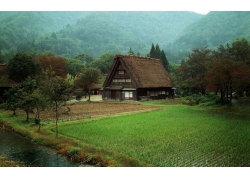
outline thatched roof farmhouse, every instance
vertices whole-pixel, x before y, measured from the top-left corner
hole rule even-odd
[[[167,72],[164,68],[160,60],[153,58],[129,55],[116,55],[103,85],[102,92],[102,98],[104,99],[124,100],[129,99],[133,100],[156,99],[160,99],[173,98],[174,94],[174,88],[172,81],[169,76]]]

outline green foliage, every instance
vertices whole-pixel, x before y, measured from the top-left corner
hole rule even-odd
[[[99,83],[101,77],[101,73],[99,69],[91,68],[86,68],[75,80],[75,86],[81,88],[85,89],[88,92],[89,96],[89,100],[87,101],[90,101],[90,89],[92,84],[95,83],[95,84]]]
[[[35,108],[37,99],[34,99],[32,95],[36,87],[36,81],[33,79],[29,77],[22,82],[22,86],[18,91],[20,92],[20,96],[18,100],[18,102],[19,108],[24,110],[26,114],[26,121],[30,120],[29,119],[29,113],[34,111],[32,110]]]
[[[5,58],[5,54],[1,52],[3,51],[0,50],[0,64],[4,64],[6,62]]]
[[[78,55],[74,58],[77,59],[79,59],[86,67],[90,67],[94,60],[95,59],[91,56],[87,54],[83,54],[83,53]]]
[[[93,63],[92,62],[92,67],[99,69],[103,74],[107,74],[114,60],[115,53],[116,54],[118,53],[116,52],[106,52],[102,54],[96,59],[95,59]]]
[[[195,95],[188,96],[185,98],[186,100],[185,104],[192,106],[201,104],[201,103],[209,105],[214,105],[220,102],[220,97],[216,95],[208,94],[204,95],[198,94],[193,94]]]
[[[77,147],[72,147],[68,152],[71,156],[78,155],[81,150],[81,148]]]
[[[62,134],[73,137],[77,139],[98,147],[121,153],[156,166],[167,167],[195,167],[199,166],[204,167],[238,167],[249,166],[250,155],[249,152],[249,121],[244,121],[240,120],[236,117],[230,115],[218,113],[201,108],[179,105],[168,106],[161,110],[152,112],[108,118],[82,123],[69,124],[60,126]]]
[[[16,114],[16,110],[19,106],[18,101],[19,103],[19,99],[21,95],[19,89],[19,87],[15,86],[9,89],[9,90],[4,92],[4,98],[7,99],[6,105],[5,109],[8,110],[12,110],[14,115]]]
[[[250,64],[250,42],[244,37],[241,38],[237,37],[232,43],[230,48],[227,44],[228,48],[227,46],[229,53],[233,56],[233,60],[236,61],[241,61],[246,62],[249,66]]]
[[[160,48],[158,44],[157,44],[155,48],[154,45],[154,44],[152,44],[151,49],[149,53],[149,56],[152,58],[160,59],[161,62],[166,71],[170,70],[169,69],[169,63],[166,56],[164,51],[162,50],[160,50]]]
[[[9,58],[11,54],[21,51],[33,52],[53,51],[57,56],[74,57],[83,52],[89,54],[95,58],[104,52],[111,51],[117,51],[121,53],[126,54],[129,47],[133,48],[134,52],[141,52],[142,55],[148,53],[148,45],[154,42],[160,42],[161,46],[173,41],[178,34],[188,25],[203,17],[201,15],[189,12],[14,12],[3,12],[0,21],[1,25],[0,30],[0,48]]]
[[[211,50],[210,50],[205,47],[205,48],[198,49],[194,49],[190,55],[189,55],[187,60],[182,62],[180,66],[177,70],[176,72],[178,75],[178,82],[175,84],[180,88],[181,88],[187,92],[184,93],[188,95],[192,94],[196,94],[198,93],[205,94],[206,90],[206,82],[205,77],[207,70],[207,65],[211,60]]]
[[[215,49],[221,44],[225,45],[233,41],[237,37],[245,37],[249,40],[250,36],[249,26],[250,22],[250,13],[243,11],[211,11],[205,16],[189,26],[186,27],[178,36],[175,41],[168,46],[167,49],[175,54],[179,52],[184,52],[186,51],[191,53],[192,49],[201,48],[207,46],[211,49]],[[174,60],[177,64],[177,61],[181,61],[185,56],[181,56],[183,57],[178,60]]]
[[[86,66],[81,60],[70,58],[66,58],[67,65],[67,69],[69,74],[74,77],[80,72],[84,70]]]
[[[68,81],[67,81],[59,76],[51,77],[45,74],[44,80],[43,81],[40,85],[40,88],[43,93],[47,96],[49,101],[56,103],[64,104],[69,98],[72,92],[71,86]]]
[[[19,52],[21,53],[17,53],[9,60],[7,68],[9,78],[17,82],[21,82],[25,80],[26,78],[30,76],[30,77],[35,78],[35,77],[39,72],[40,68],[39,64],[34,61],[34,59],[31,54],[29,54],[25,52]]]
[[[72,87],[68,81],[64,79],[59,76],[49,76],[48,72],[45,72],[44,74],[44,78],[40,83],[40,87],[41,92],[47,99],[47,100],[55,111],[56,121],[55,120],[56,126],[56,137],[58,137],[58,125],[59,115],[60,117],[59,111],[63,105],[65,105],[68,100],[70,99],[73,92]]]

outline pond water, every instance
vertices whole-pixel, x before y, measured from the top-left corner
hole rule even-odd
[[[68,161],[66,157],[56,153],[57,152],[53,149],[49,148],[39,145],[32,143],[30,139],[24,137],[12,131],[8,130],[0,129],[0,156],[3,156],[11,160],[17,161],[27,167],[84,167],[88,165],[72,163]]]

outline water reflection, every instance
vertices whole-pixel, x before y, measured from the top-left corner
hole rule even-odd
[[[69,162],[66,157],[57,154],[55,150],[42,146],[32,143],[31,143],[30,139],[24,137],[18,134],[11,131],[7,130],[0,129],[0,155],[6,157],[11,160],[17,161],[21,163],[25,166],[38,167],[73,167],[86,166]]]

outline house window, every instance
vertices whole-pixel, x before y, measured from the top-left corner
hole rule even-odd
[[[119,70],[119,74],[124,74],[124,70]]]
[[[133,97],[133,92],[131,91],[127,91],[129,92],[124,92],[124,95],[125,99],[132,99]]]
[[[154,96],[154,94],[152,90],[150,93],[150,96]]]
[[[126,82],[131,82],[131,79],[126,79]]]
[[[111,81],[116,82],[131,82],[131,79],[122,79],[118,78],[120,79],[114,79]]]
[[[163,90],[161,94],[165,94],[165,90],[164,92]]]

